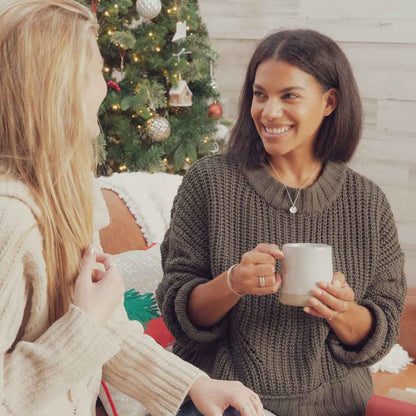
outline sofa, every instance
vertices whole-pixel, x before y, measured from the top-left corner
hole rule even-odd
[[[137,224],[133,215],[127,207],[124,201],[120,198],[116,192],[108,189],[102,189],[102,193],[110,214],[110,224],[100,232],[101,245],[104,251],[110,254],[116,255],[131,250],[143,250],[147,248],[147,243],[140,228]],[[412,357],[416,358],[416,287],[409,287],[406,299],[404,313],[401,320],[400,331],[398,342],[409,354]],[[406,369],[402,370],[397,374],[380,372],[374,373],[372,375],[374,385],[375,395],[380,396],[386,396],[391,388],[395,388],[404,389],[408,387],[416,388],[416,364],[409,364]],[[103,407],[98,402],[97,409],[97,416],[103,416],[107,415]],[[395,416],[395,413],[391,413],[390,416]],[[414,414],[416,415],[416,405]],[[397,412],[397,416],[401,414]]]

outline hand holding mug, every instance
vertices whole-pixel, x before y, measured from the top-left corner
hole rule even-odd
[[[308,306],[310,300],[313,296],[313,291],[317,286],[318,281],[330,282],[333,276],[332,255],[332,247],[326,244],[308,243],[289,243],[283,245],[284,258],[282,264],[282,286],[279,292],[279,300],[283,304],[294,306]]]
[[[233,291],[241,294],[262,295],[276,293],[279,289],[281,285],[281,278],[279,273],[275,273],[276,259],[283,259],[283,253],[277,245],[261,243],[256,246],[256,248],[243,254],[241,262],[234,267],[230,273],[229,281]]]
[[[354,292],[346,281],[345,277],[342,273],[338,272],[334,274],[331,284],[323,281],[318,283],[319,288],[313,290],[313,297],[309,300],[309,304],[304,309],[305,312],[313,316],[331,321],[336,318],[339,314],[344,313],[349,309],[350,305],[354,300]]]

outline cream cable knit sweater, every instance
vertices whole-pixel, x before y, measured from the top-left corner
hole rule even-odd
[[[110,322],[102,329],[80,309],[73,305],[63,317],[48,328],[47,280],[45,263],[42,252],[42,238],[37,225],[38,209],[25,185],[13,180],[0,180],[0,416],[88,416],[95,415],[95,401],[98,393],[101,377],[121,391],[143,403],[153,415],[170,415],[175,414],[194,380],[204,373],[166,351],[149,337],[143,334],[143,328],[138,322],[129,321],[121,304]],[[108,214],[98,186],[94,195],[96,203],[94,218],[94,246],[100,250],[98,230],[108,223]]]

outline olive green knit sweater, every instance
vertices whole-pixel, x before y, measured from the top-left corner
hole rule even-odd
[[[367,367],[385,356],[396,341],[406,288],[403,266],[403,255],[398,242],[397,233],[390,207],[380,188],[342,163],[329,162],[317,182],[301,191],[297,204],[298,214],[289,213],[289,200],[283,185],[278,182],[264,169],[241,171],[228,156],[212,156],[197,162],[186,175],[174,203],[171,224],[162,246],[164,277],[157,291],[157,297],[164,319],[177,341],[174,350],[179,356],[207,371],[214,377],[239,380],[259,393],[266,408],[280,416],[310,416],[363,415],[372,390],[371,378]],[[356,296],[355,300],[371,310],[375,319],[374,332],[365,344],[354,350],[346,347],[339,341],[325,320],[306,315],[301,308],[280,304],[278,295],[244,296],[218,324],[208,329],[196,328],[189,320],[186,310],[190,293],[197,286],[219,275],[241,259],[242,254],[263,242],[281,245],[293,242],[325,243],[332,245],[334,270],[344,273]],[[289,188],[292,198],[297,190]]]

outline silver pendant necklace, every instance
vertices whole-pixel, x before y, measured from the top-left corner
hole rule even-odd
[[[301,187],[298,190],[295,196],[295,199],[293,200],[288,190],[281,177],[277,171],[274,167],[270,160],[268,160],[269,163],[271,167],[285,188],[287,194],[289,198],[291,205],[288,211],[292,214],[296,214],[298,210],[296,206],[296,203],[300,194],[301,190],[308,184],[310,180],[316,172],[320,165],[319,164],[316,166],[311,174]]]

